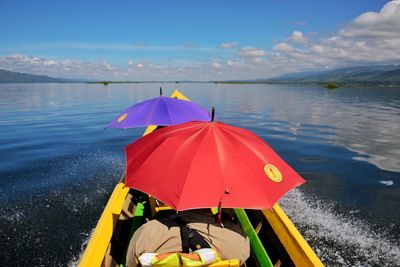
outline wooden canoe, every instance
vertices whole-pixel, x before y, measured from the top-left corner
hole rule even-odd
[[[92,233],[87,246],[79,262],[79,267],[106,266],[124,266],[125,256],[131,235],[142,224],[153,217],[155,213],[168,209],[168,207],[158,206],[153,198],[135,190],[124,187],[124,174],[115,187],[99,220],[96,227]],[[285,213],[277,202],[271,210],[251,210],[235,209],[235,216],[249,238],[251,249],[251,256],[246,263],[249,266],[324,266],[321,261]],[[239,266],[238,260],[231,259],[210,265],[214,267],[221,266]],[[170,95],[179,99],[190,100],[176,90]],[[144,135],[153,131],[157,126],[149,126],[145,131]]]

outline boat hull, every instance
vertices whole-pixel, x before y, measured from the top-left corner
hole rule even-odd
[[[164,207],[157,207],[151,198],[141,202],[143,194],[125,187],[123,176],[114,189],[80,260],[79,266],[83,267],[90,266],[113,266],[117,263],[123,263],[129,239],[133,232],[144,222],[146,217],[151,217],[157,212],[162,211]],[[247,266],[252,266],[252,262],[260,266],[324,266],[321,261],[282,209],[277,202],[271,210],[259,211],[236,209],[236,215],[250,240],[252,252],[252,256]],[[238,261],[234,259],[213,266],[238,266]],[[171,96],[182,99],[189,100],[176,89]],[[149,126],[145,131],[144,135],[153,131],[157,126]],[[118,253],[112,252],[113,247]]]

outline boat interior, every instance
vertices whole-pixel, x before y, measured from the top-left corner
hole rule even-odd
[[[102,263],[104,267],[124,266],[126,253],[130,239],[136,229],[140,227],[145,222],[155,218],[169,215],[175,213],[175,211],[159,202],[155,199],[134,189],[130,189],[125,200],[121,213],[115,216],[115,227],[108,247]],[[246,266],[272,266],[276,267],[283,266],[295,266],[289,255],[261,210],[247,210],[235,209],[234,212],[224,212],[223,220],[227,219],[241,225],[244,230],[249,237],[251,246],[251,256],[246,262]],[[235,259],[230,259],[210,266],[239,266],[239,261]]]

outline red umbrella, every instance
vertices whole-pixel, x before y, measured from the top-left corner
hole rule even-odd
[[[141,138],[129,145],[125,148],[127,161],[126,172],[126,186],[148,193],[176,210],[183,210],[214,207],[262,209],[271,208],[287,191],[306,182],[259,137],[250,131],[218,122],[189,122],[163,128]]]

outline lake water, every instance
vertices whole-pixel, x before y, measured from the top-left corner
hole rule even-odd
[[[116,129],[104,130],[104,126],[127,107],[139,101],[156,96],[163,85],[165,96],[177,88],[192,100],[208,108],[215,105],[217,120],[254,131],[268,143],[293,167],[306,179],[307,183],[292,191],[280,200],[281,205],[327,266],[399,266],[400,259],[400,88],[343,88],[329,90],[315,86],[191,84],[175,84],[112,84],[107,86],[86,84],[0,84],[0,266],[12,265],[51,266],[76,266],[83,247],[96,223],[116,182],[124,170],[125,161],[123,147],[141,136],[144,128],[121,130]]]

